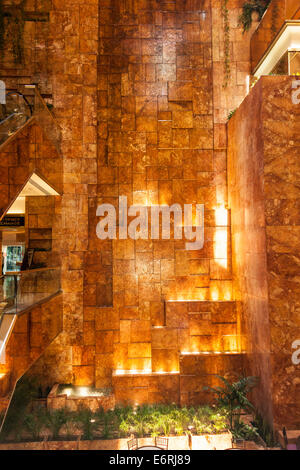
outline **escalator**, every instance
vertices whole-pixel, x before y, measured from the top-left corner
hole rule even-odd
[[[0,105],[0,146],[19,129],[23,127],[26,123],[32,116],[33,112],[33,106],[29,102],[27,97],[21,93],[17,92],[8,92],[6,95],[6,103]]]
[[[16,312],[15,306],[16,302],[16,286],[15,281],[13,277],[5,276],[1,276],[0,281],[0,364],[5,364],[5,347],[9,338],[11,332],[13,328],[17,317]]]
[[[17,318],[25,312],[49,300],[60,292],[60,268],[48,268],[46,267],[11,273],[6,274],[0,278],[0,365],[6,363],[5,355],[5,351],[10,335],[13,330]]]

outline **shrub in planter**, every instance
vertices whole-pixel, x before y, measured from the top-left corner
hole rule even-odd
[[[204,387],[204,389],[215,394],[217,398],[217,403],[219,407],[225,410],[228,414],[230,431],[233,432],[236,427],[238,430],[241,423],[241,415],[243,411],[252,411],[254,408],[252,404],[247,397],[248,393],[258,384],[258,377],[241,377],[235,382],[230,383],[225,377],[217,376],[223,383],[223,387]]]
[[[44,418],[45,426],[48,430],[49,429],[52,435],[52,440],[57,440],[59,436],[59,433],[62,428],[67,422],[69,418],[68,413],[64,410],[66,409],[61,408],[56,410],[47,411]]]
[[[92,440],[99,426],[99,421],[96,414],[92,412],[88,407],[81,406],[78,410],[74,416],[74,418],[78,426],[81,431],[83,440]]]
[[[195,414],[193,418],[193,423],[196,430],[197,435],[205,434],[212,434],[219,433],[226,430],[228,426],[227,423],[227,415],[226,411],[218,408],[213,408],[209,406],[203,406],[196,409]]]
[[[274,431],[267,421],[257,412],[256,413],[254,420],[251,424],[256,428],[258,433],[263,440],[267,447],[276,447],[279,445],[275,437],[275,435]]]
[[[41,432],[45,425],[45,411],[41,408],[34,413],[29,413],[24,416],[23,423],[23,428],[31,437],[33,441],[39,441],[41,436]]]

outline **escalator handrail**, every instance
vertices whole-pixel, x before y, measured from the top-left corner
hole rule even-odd
[[[30,114],[32,117],[33,111],[33,107],[29,102],[27,98],[23,93],[16,91],[11,91],[6,93],[7,96],[13,95],[17,95],[22,97],[28,108],[29,108]]]

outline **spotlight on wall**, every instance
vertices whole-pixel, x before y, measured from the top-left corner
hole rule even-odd
[[[222,207],[219,207],[215,209],[215,218],[216,226],[227,226],[228,224],[228,212],[226,208]]]

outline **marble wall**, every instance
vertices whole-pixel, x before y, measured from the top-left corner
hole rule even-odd
[[[249,341],[250,361],[252,372],[261,377],[261,384],[256,393],[256,402],[260,408],[270,419],[274,416],[275,423],[296,426],[299,421],[299,367],[292,363],[292,343],[300,337],[299,322],[299,254],[296,241],[299,235],[299,140],[299,117],[300,107],[292,102],[292,77],[263,77],[254,87],[228,125],[228,136],[229,140],[228,159],[229,202],[232,213],[232,230],[233,266],[235,281],[235,291],[244,305],[244,320],[243,325]]]

